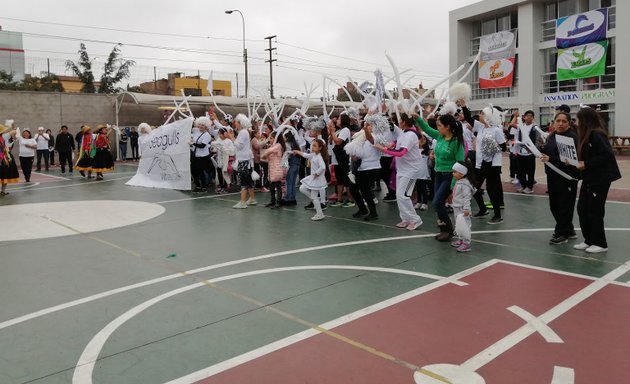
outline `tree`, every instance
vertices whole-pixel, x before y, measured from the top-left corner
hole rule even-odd
[[[41,78],[36,77],[34,76],[26,75],[23,81],[18,84],[17,89],[25,91],[32,91],[55,92],[64,92],[63,86],[55,74],[48,74],[44,71]]]
[[[98,88],[99,93],[105,93],[109,94],[118,92],[122,88],[117,88],[116,84],[130,76],[130,69],[136,62],[132,60],[125,60],[119,56],[121,56],[120,48],[121,44],[117,44],[110,53],[104,67],[104,72],[101,77],[99,89]]]
[[[76,63],[71,60],[66,60],[66,68],[74,73],[79,79],[83,84],[80,92],[87,93],[95,93],[96,89],[94,83],[94,76],[92,70],[92,60],[90,60],[84,43],[81,43],[80,46],[78,63]]]
[[[3,90],[15,90],[18,88],[18,84],[14,79],[14,77],[12,73],[8,73],[3,70],[0,70],[0,89]]]

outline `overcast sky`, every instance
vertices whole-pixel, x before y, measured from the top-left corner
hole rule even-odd
[[[237,72],[243,73],[242,52],[242,24],[240,14],[225,15],[225,9],[239,9],[245,17],[250,79],[250,85],[257,88],[268,88],[269,65],[264,62],[268,57],[266,36],[277,35],[274,75],[275,95],[300,95],[304,90],[303,82],[321,86],[323,73],[345,84],[349,75],[356,81],[373,80],[376,67],[391,73],[383,52],[388,51],[400,69],[411,68],[415,71],[402,76],[404,81],[414,74],[413,82],[429,85],[448,74],[448,11],[473,3],[478,0],[455,0],[431,1],[395,0],[375,2],[354,0],[286,1],[275,0],[255,1],[251,0],[227,1],[194,0],[176,1],[154,0],[150,1],[2,0],[3,10],[0,19],[1,29],[23,32],[28,65],[37,71],[44,58],[53,58],[53,73],[62,71],[62,59],[76,59],[80,41],[46,37],[41,35],[63,36],[84,40],[91,56],[104,56],[111,50],[113,41],[123,43],[123,56],[137,61],[131,86],[138,79],[153,80],[153,66],[158,66],[158,78],[164,76],[171,69],[201,71],[201,76],[213,69],[215,79],[232,76]],[[113,30],[46,24],[40,22],[108,28]],[[121,30],[149,32],[153,34],[126,32]],[[13,20],[7,18],[34,21],[38,23]]]

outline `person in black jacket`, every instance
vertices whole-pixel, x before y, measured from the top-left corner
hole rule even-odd
[[[68,128],[65,124],[61,128],[61,132],[57,135],[54,148],[58,151],[59,155],[59,160],[61,168],[61,173],[64,174],[65,172],[65,164],[68,163],[69,173],[71,174],[73,173],[72,154],[75,148],[74,139],[72,135],[68,132]]]
[[[589,253],[602,253],[608,250],[604,227],[605,205],[610,187],[612,182],[622,178],[608,137],[608,133],[601,118],[593,108],[585,107],[580,110],[577,115],[578,123],[578,155],[580,159],[577,168],[581,170],[583,180],[580,191],[577,208],[581,230],[584,237],[584,242],[574,246],[575,249],[584,250]]]
[[[558,136],[563,136],[572,138],[577,149],[577,134],[571,122],[571,118],[568,113],[560,111],[556,115],[553,121],[553,127],[554,131],[550,134],[544,147],[541,152],[543,153],[542,161],[546,163],[551,164],[571,178],[569,179],[547,166],[545,168],[549,198],[549,206],[556,223],[553,235],[549,242],[553,245],[568,243],[568,239],[577,238],[573,223],[574,211],[577,195],[579,172],[575,167],[566,164],[561,160],[556,138]]]

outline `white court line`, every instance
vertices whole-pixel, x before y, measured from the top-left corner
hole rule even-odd
[[[208,195],[200,196],[185,198],[170,200],[156,202],[153,204],[164,204],[180,202],[196,200],[201,199],[205,199],[221,197],[225,196],[240,195],[240,192],[235,192],[231,193],[212,195]]]
[[[630,270],[630,260],[604,276],[594,281],[584,288],[538,317],[543,324],[548,324],[578,305],[605,287]],[[536,331],[527,324],[518,329],[474,356],[461,365],[465,368],[476,371],[516,345],[528,337]]]
[[[195,274],[225,267],[256,261],[300,253],[310,252],[319,250],[350,246],[391,241],[419,239],[433,237],[435,234],[421,234],[419,235],[414,235],[380,238],[330,244],[296,249],[278,252],[242,259],[212,265],[183,272],[184,273],[177,273],[106,291],[68,302],[43,309],[5,321],[0,322],[0,330],[27,321],[62,310],[135,289],[182,277],[189,274]],[[509,233],[520,232],[545,232],[553,230],[552,228],[541,228],[539,229],[521,229],[486,231],[477,231],[471,232],[475,234]],[[629,229],[607,229],[605,230],[613,230],[628,231]],[[586,278],[593,278],[588,276],[583,276]]]
[[[32,174],[43,176],[45,177],[58,179],[63,180],[72,180],[69,178],[48,174],[40,172],[32,172]]]
[[[37,188],[17,190],[16,189],[15,193],[28,191],[26,192],[54,189],[61,189],[74,187],[79,186],[84,186],[95,185],[108,182],[120,180],[129,178],[129,176],[125,176],[117,178],[110,179],[106,179],[98,181],[95,180],[91,181],[87,181],[79,183],[66,184],[54,186]],[[126,173],[136,173],[134,172],[124,172],[119,173],[115,173],[118,175]],[[71,180],[81,180],[79,179],[68,179]]]
[[[575,373],[573,369],[564,367],[554,366],[554,370],[552,379],[551,384],[573,384],[575,380]]]
[[[88,384],[92,383],[92,376],[93,370],[99,355],[104,345],[111,335],[123,324],[151,306],[173,296],[201,287],[206,286],[206,282],[199,282],[163,294],[152,299],[146,301],[127,311],[109,323],[91,339],[83,351],[77,363],[73,376],[73,383],[80,384]],[[246,277],[272,273],[289,271],[339,269],[352,269],[361,270],[365,267],[357,266],[308,266],[286,267],[252,271],[220,277],[208,280],[210,284]],[[441,284],[432,286],[429,290],[453,282],[458,281],[461,273],[448,277],[441,277],[436,281]],[[396,273],[394,269],[381,269],[368,267],[368,270],[377,270],[385,272]],[[476,266],[471,269],[466,271],[467,275],[472,271],[479,270],[479,266]],[[407,275],[412,274],[418,276],[417,272],[403,271]],[[484,268],[488,265],[497,262],[493,260],[484,264]],[[355,313],[355,317],[351,317],[345,316],[346,319],[357,318]],[[363,316],[369,312],[363,311]],[[427,277],[424,273],[420,277]]]
[[[29,189],[41,184],[40,182],[36,182],[32,183],[26,184],[20,187],[14,188],[7,188],[8,191],[14,191],[18,190]],[[22,184],[24,183],[20,183],[17,185]]]
[[[518,306],[515,305],[507,308],[508,310],[525,321],[549,343],[564,343],[564,342],[557,333],[546,324],[542,323],[542,321],[532,314]]]

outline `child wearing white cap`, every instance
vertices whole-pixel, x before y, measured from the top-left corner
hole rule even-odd
[[[473,177],[472,164],[467,161],[458,161],[452,166],[453,176],[456,181],[454,185],[452,195],[453,195],[452,204],[455,220],[455,231],[458,239],[451,243],[452,246],[457,248],[457,252],[463,253],[471,251],[471,201],[475,190],[469,177]]]

